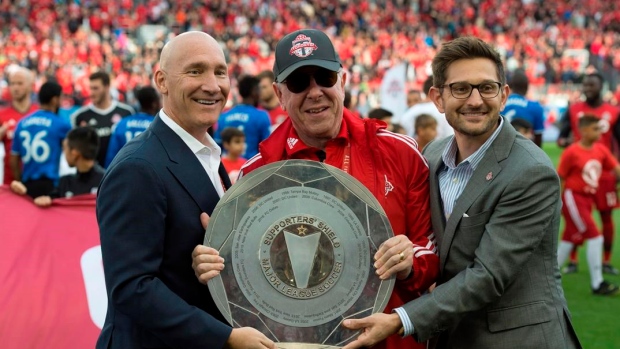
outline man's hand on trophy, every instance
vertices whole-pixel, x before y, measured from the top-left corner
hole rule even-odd
[[[216,249],[202,245],[197,245],[192,252],[192,267],[194,270],[196,276],[201,283],[206,285],[208,281],[218,275],[224,268],[224,259],[218,255],[220,254]],[[203,213],[199,216],[204,229],[206,230],[210,218],[208,214]]]
[[[263,334],[255,329],[250,327],[244,327],[240,328],[233,328],[233,329],[226,343],[225,348],[230,349],[276,349],[275,343],[269,339]]]
[[[208,281],[218,275],[224,268],[224,259],[219,256],[219,252],[216,249],[202,245],[197,245],[192,252],[192,267],[194,270],[196,276],[201,283],[206,285]]]
[[[397,313],[388,314],[380,313],[376,313],[363,319],[348,319],[343,322],[344,327],[354,330],[363,330],[356,340],[343,347],[342,349],[369,348],[393,334],[398,332],[402,325],[400,318]]]
[[[379,248],[374,257],[375,261],[374,267],[377,269],[376,272],[380,279],[384,280],[395,274],[398,280],[406,279],[412,271],[413,261],[413,243],[404,235],[397,235],[385,241]]]

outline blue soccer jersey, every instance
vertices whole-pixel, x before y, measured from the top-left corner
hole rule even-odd
[[[525,119],[532,124],[534,133],[539,134],[544,131],[544,111],[539,102],[528,100],[524,96],[512,93],[508,98],[502,114],[510,121],[511,121],[517,118]]]
[[[108,167],[116,155],[125,144],[144,131],[148,128],[155,117],[141,112],[131,116],[125,117],[114,126],[109,143],[104,167]]]
[[[21,182],[46,178],[50,179],[54,181],[54,185],[58,185],[59,173],[59,165],[62,152],[62,142],[71,128],[70,123],[50,111],[39,110],[19,121],[15,133],[14,140],[12,146],[12,154],[20,156],[23,166]]]
[[[234,127],[239,129],[245,133],[245,152],[241,157],[249,159],[258,153],[258,144],[270,135],[271,122],[268,113],[264,111],[248,105],[241,104],[234,107],[220,116],[214,136],[215,141],[222,147],[222,142],[220,134],[223,129],[230,127]]]

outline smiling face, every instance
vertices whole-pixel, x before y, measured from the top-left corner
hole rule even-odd
[[[510,91],[507,85],[501,87],[498,95],[493,98],[483,99],[477,89],[474,89],[468,99],[458,99],[453,97],[447,85],[458,82],[464,82],[475,85],[485,82],[492,82],[501,81],[494,63],[490,59],[482,58],[456,60],[450,64],[445,74],[446,78],[444,88],[432,87],[430,94],[431,98],[440,112],[444,113],[448,122],[454,129],[457,136],[487,139],[493,132],[498,124],[500,112],[504,107]]]
[[[225,105],[230,88],[230,82],[225,57],[218,43],[210,36],[202,32],[189,32],[177,36],[166,45],[162,51],[160,62],[160,68],[155,75],[155,80],[159,91],[162,95],[163,108],[167,115],[189,133],[199,140],[203,141],[208,128],[216,123]]]
[[[335,137],[338,133],[342,122],[344,105],[344,88],[346,81],[346,73],[339,73],[337,82],[331,87],[322,87],[311,77],[309,87],[298,93],[291,92],[285,83],[274,84],[274,90],[282,104],[283,108],[288,114],[298,135],[307,145],[322,148],[327,141]],[[306,66],[298,69],[291,75],[304,74],[314,75],[318,67]]]

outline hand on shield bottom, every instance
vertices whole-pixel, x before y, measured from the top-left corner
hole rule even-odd
[[[343,322],[344,327],[355,330],[360,329],[364,329],[356,340],[347,345],[342,349],[352,349],[366,347],[371,347],[393,334],[398,332],[402,325],[400,318],[396,313],[389,314],[379,313],[374,313],[376,314],[360,319],[348,319]]]
[[[275,343],[269,339],[263,334],[257,330],[250,327],[243,327],[241,328],[234,328],[231,333],[225,347],[232,349],[276,349]]]

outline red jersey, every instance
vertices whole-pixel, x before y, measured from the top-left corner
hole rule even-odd
[[[273,130],[288,118],[288,114],[284,111],[280,105],[277,105],[276,107],[270,110],[265,109],[268,113],[270,118],[271,124],[271,130],[273,133]]]
[[[564,189],[570,189],[576,192],[583,192],[589,194],[595,194],[599,187],[599,181],[603,172],[608,172],[618,165],[618,162],[612,154],[611,151],[601,144],[595,143],[590,149],[586,149],[579,143],[574,143],[565,149],[560,158],[558,170],[559,175],[565,182]]]
[[[416,142],[409,137],[386,131],[386,124],[373,119],[360,119],[351,112],[345,108],[340,131],[335,138],[327,142],[325,149],[325,163],[339,168],[356,178],[367,188],[379,202],[385,211],[395,235],[404,234],[414,243],[413,277],[405,280],[397,280],[385,312],[390,313],[394,309],[417,297],[434,283],[439,271],[439,261],[430,219],[429,169],[426,160],[418,150]],[[291,121],[288,117],[271,135],[259,145],[259,153],[250,159],[242,168],[242,175],[250,172],[264,165],[282,160],[293,159],[319,160],[316,153],[317,149],[304,144],[293,127]],[[399,349],[404,348],[417,349],[426,348],[426,343],[418,343],[410,336],[403,338],[397,335],[393,335],[373,348]]]
[[[0,139],[4,144],[5,151],[4,164],[4,184],[9,184],[13,181],[13,176],[9,166],[9,158],[10,158],[12,142],[14,137],[14,131],[18,123],[23,117],[32,113],[38,110],[38,106],[33,103],[28,110],[24,113],[18,111],[11,106],[0,109],[0,125],[7,127],[7,131],[3,138]]]
[[[246,159],[240,157],[236,159],[238,160],[233,161],[229,159],[225,156],[221,157],[221,161],[229,176],[231,182],[233,185],[236,181],[239,175],[241,168],[246,161]]]
[[[586,114],[592,115],[597,117],[601,120],[599,124],[602,130],[602,135],[598,142],[602,144],[610,150],[613,151],[613,127],[618,120],[620,110],[616,107],[608,103],[604,103],[597,107],[593,107],[584,102],[579,102],[569,106],[569,116],[571,128],[574,135],[574,142],[578,142],[581,138],[578,126],[579,119]]]

